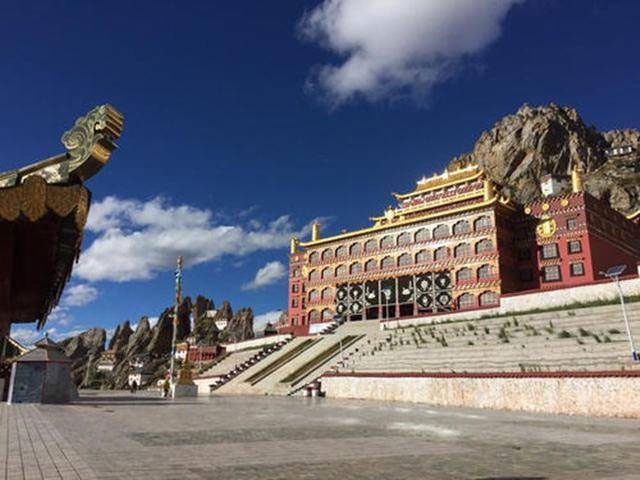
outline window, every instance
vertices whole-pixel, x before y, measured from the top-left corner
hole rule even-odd
[[[445,260],[449,258],[449,251],[447,247],[441,247],[437,249],[436,249],[434,253],[434,260],[437,261],[441,261]]]
[[[561,280],[560,265],[554,265],[552,266],[548,266],[543,268],[543,280],[546,282],[558,281]]]
[[[558,251],[557,244],[555,243],[550,243],[542,246],[541,253],[542,258],[545,259],[555,258],[558,257]]]
[[[577,218],[570,218],[569,220],[568,218],[566,224],[567,230],[576,230],[578,227],[578,222]]]
[[[321,277],[323,279],[327,279],[332,277],[333,276],[332,273],[333,273],[331,268],[329,267],[327,267],[322,270]]]
[[[521,281],[528,282],[533,280],[533,274],[531,269],[521,269],[519,272],[519,278]]]
[[[291,320],[291,324],[292,326],[296,326],[297,324],[298,318],[297,316],[293,316]]]
[[[324,261],[329,260],[333,258],[333,251],[330,249],[325,249],[322,253],[322,260]]]
[[[518,259],[521,260],[527,260],[531,259],[531,252],[529,248],[522,248],[518,250]]]
[[[323,289],[321,295],[321,299],[326,300],[331,298],[332,292],[331,288],[326,287],[328,288]]]
[[[475,231],[479,231],[485,229],[491,228],[492,224],[490,217],[486,216],[481,216],[474,221],[474,229]]]
[[[387,268],[391,268],[393,267],[395,263],[393,258],[389,256],[385,257],[384,257],[381,262],[381,268],[385,269]]]
[[[464,267],[457,272],[456,277],[456,278],[458,282],[471,280],[473,279],[473,272],[470,268]]]
[[[376,267],[377,265],[375,260],[371,259],[372,260],[368,260],[365,264],[365,271],[368,272],[376,270]]]
[[[293,308],[297,308],[299,304],[298,305],[298,300],[299,299],[296,298],[292,299],[291,303],[291,307]]]
[[[471,253],[471,246],[467,243],[463,243],[458,245],[457,245],[454,250],[454,255],[456,258],[470,255]]]
[[[411,242],[411,236],[410,234],[405,232],[406,233],[403,233],[397,237],[397,245],[400,246],[405,246],[410,244]]]
[[[298,293],[299,291],[299,284],[295,283],[294,285],[293,283],[291,289],[292,293]]]
[[[356,255],[358,255],[362,253],[362,247],[360,244],[356,243],[354,244],[352,244],[349,249],[349,254],[353,256]]]
[[[497,293],[490,291],[489,291],[482,293],[479,297],[479,302],[481,306],[492,305],[494,305],[498,303],[498,297]]]
[[[493,251],[494,247],[493,246],[493,242],[489,239],[483,239],[478,242],[477,241],[475,248],[477,254],[481,253]]]
[[[411,265],[411,255],[407,253],[404,253],[398,257],[397,264],[399,267],[403,267]]]
[[[312,281],[318,280],[320,277],[319,271],[315,270],[312,270],[309,274],[309,280]]]
[[[571,263],[570,266],[570,270],[571,276],[583,276],[585,272],[584,271],[584,264],[581,262],[577,262],[575,263]]]
[[[315,301],[318,300],[319,296],[319,294],[318,290],[314,290],[311,290],[308,295],[309,302]]]
[[[313,263],[317,262],[319,259],[319,253],[316,251],[314,251],[310,253],[309,257],[309,261]]]
[[[415,234],[415,243],[428,241],[430,237],[429,232],[427,229],[423,228],[418,230]]]
[[[581,242],[580,240],[572,240],[568,242],[568,249],[569,253],[579,253],[582,251],[582,247]]]
[[[491,265],[487,265],[489,264],[481,266],[478,270],[478,277],[479,279],[483,279],[491,277],[494,275],[494,269]]]
[[[458,305],[459,309],[466,309],[473,308],[475,305],[475,299],[473,294],[467,293],[463,293],[458,299]]]
[[[427,250],[420,250],[415,256],[415,263],[418,264],[425,263],[429,262],[429,255]]]
[[[436,227],[433,232],[433,238],[436,239],[441,239],[446,237],[449,236],[449,228],[447,225],[441,224]]]
[[[317,310],[313,310],[309,312],[308,317],[309,322],[312,323],[318,322],[320,319],[320,314]]]
[[[386,248],[390,248],[394,246],[394,242],[393,237],[389,236],[386,236],[381,239],[380,244],[380,248],[384,249]]]
[[[335,254],[336,258],[343,258],[347,256],[347,249],[345,246],[341,246],[336,249]]]
[[[469,222],[465,220],[462,220],[456,223],[455,223],[453,227],[453,231],[454,235],[457,235],[469,233],[471,229]]]
[[[335,272],[335,276],[337,277],[341,277],[346,275],[347,273],[347,267],[344,265],[340,265],[336,268]]]
[[[322,312],[321,316],[323,321],[329,321],[333,319],[333,312],[329,309],[324,309]]]
[[[364,244],[364,248],[365,252],[372,252],[376,250],[377,246],[376,241],[372,239],[370,240],[369,240]]]
[[[353,275],[358,274],[362,272],[362,264],[358,262],[352,264],[351,265],[349,269],[350,274]]]
[[[300,275],[300,270],[299,268],[295,268],[293,271],[293,277],[299,277]]]

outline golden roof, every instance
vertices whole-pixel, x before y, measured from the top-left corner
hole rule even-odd
[[[450,171],[446,168],[442,174],[435,174],[430,177],[424,177],[418,181],[415,189],[411,192],[403,194],[393,193],[393,195],[396,199],[400,200],[431,191],[457,184],[474,180],[478,178],[484,173],[478,164],[472,164]]]

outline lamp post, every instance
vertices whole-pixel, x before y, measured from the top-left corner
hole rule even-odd
[[[177,338],[178,318],[178,312],[181,301],[182,289],[182,272],[183,260],[180,255],[177,260],[177,267],[175,273],[175,293],[174,316],[173,320],[172,343],[170,363],[170,381],[173,391],[175,384],[175,376],[174,372],[175,368],[176,342]]]
[[[610,279],[616,286],[620,301],[622,312],[627,334],[633,361],[638,361],[640,360],[632,334],[624,300],[624,296],[620,284],[619,279],[620,275],[624,272],[627,266],[625,265],[620,265],[609,268],[606,272],[598,272],[602,275]]]

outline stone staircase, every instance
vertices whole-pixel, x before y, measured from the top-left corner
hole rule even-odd
[[[218,394],[224,394],[287,395],[300,390],[342,361],[342,358],[349,358],[365,346],[369,347],[370,335],[376,336],[380,325],[376,322],[354,322],[332,328],[329,333],[306,337],[298,337],[278,354],[271,357],[268,362],[264,362],[258,367],[252,367],[215,392]]]
[[[620,305],[611,305],[553,312],[538,313],[405,327],[381,332],[380,339],[369,348],[361,350],[337,369],[340,371],[369,372],[432,372],[451,373],[496,372],[638,370],[640,365],[632,362]],[[633,303],[626,306],[632,330],[640,338],[640,303]]]
[[[196,377],[194,381],[198,387],[199,393],[209,393],[221,387],[248,369],[256,365],[268,357],[284,348],[295,339],[292,337],[262,348],[236,351],[224,356],[220,361],[214,364],[208,369]]]

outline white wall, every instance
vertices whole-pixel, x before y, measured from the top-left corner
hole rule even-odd
[[[286,340],[291,337],[290,333],[285,335],[275,335],[253,339],[241,342],[225,344],[221,345],[226,349],[227,352],[232,352],[246,349],[251,348],[255,348],[275,343]]]

